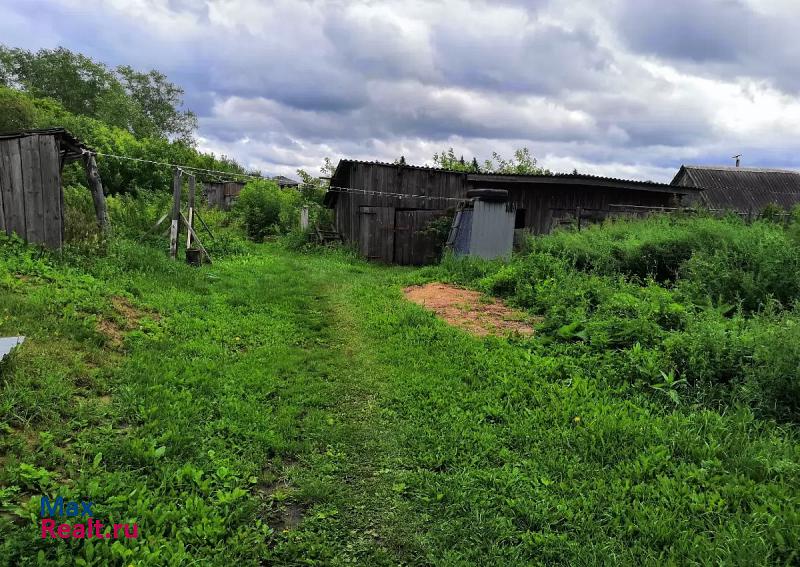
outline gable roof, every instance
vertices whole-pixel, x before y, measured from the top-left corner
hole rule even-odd
[[[741,212],[759,212],[770,204],[776,204],[788,210],[800,202],[800,172],[779,169],[720,166],[703,166],[683,165],[672,181],[673,185],[687,187],[700,187],[704,189],[698,197],[698,202],[710,208],[735,210]]]
[[[301,183],[285,176],[279,175],[271,178],[271,180],[277,182],[280,187],[289,186],[297,186]]]

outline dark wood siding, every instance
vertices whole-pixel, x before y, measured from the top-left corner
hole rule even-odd
[[[61,166],[59,145],[54,135],[44,134],[35,134],[0,140],[0,196],[3,230],[8,234],[14,233],[31,243],[44,244],[51,248],[59,248],[63,242],[63,198],[61,186]]]
[[[360,243],[362,239],[361,222],[365,217],[359,213],[364,207],[392,209],[397,212],[388,226],[395,225],[391,231],[376,232],[371,228],[366,231],[370,239],[382,238],[388,243],[378,253],[370,243],[368,257],[380,256],[381,261],[414,264],[429,263],[432,259],[427,247],[417,235],[432,217],[456,206],[465,199],[468,189],[496,188],[508,190],[511,203],[515,208],[524,210],[524,229],[535,234],[545,234],[562,224],[572,222],[579,217],[589,222],[620,214],[622,210],[613,205],[632,205],[646,207],[663,207],[676,206],[682,189],[654,183],[585,176],[517,176],[471,175],[428,168],[368,162],[342,161],[332,179],[331,190],[334,194],[335,227],[346,242]],[[415,231],[401,230],[412,217]],[[424,211],[410,216],[401,211]],[[393,252],[388,252],[390,240],[393,244]]]

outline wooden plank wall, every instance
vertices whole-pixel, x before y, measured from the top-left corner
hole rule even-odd
[[[50,248],[59,249],[63,243],[63,198],[61,186],[61,169],[58,143],[54,135],[30,135],[19,138],[0,140],[0,218],[0,227],[9,235],[15,233],[30,243],[43,244]]]

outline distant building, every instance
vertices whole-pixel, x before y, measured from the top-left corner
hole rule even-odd
[[[225,210],[229,210],[246,183],[239,181],[222,181],[220,182],[208,182],[204,183],[204,194],[209,205]]]
[[[500,189],[508,191],[508,207],[514,211],[514,227],[535,234],[547,233],[559,225],[595,221],[619,214],[627,207],[657,208],[680,205],[684,196],[697,194],[700,189],[652,182],[619,179],[577,174],[519,175],[457,172],[434,168],[375,162],[341,160],[331,178],[330,188],[325,197],[325,204],[334,210],[336,229],[345,241],[356,244],[364,257],[389,263],[422,264],[436,260],[426,229],[430,222],[468,200],[467,191],[479,189]]]
[[[275,177],[271,178],[271,180],[276,182],[280,188],[297,188],[301,183],[297,181],[280,175]]]
[[[800,172],[788,170],[741,167],[709,166],[691,166],[683,165],[672,181],[673,186],[699,188],[704,189],[689,200],[710,209],[730,210],[745,214],[758,213],[771,204],[777,205],[785,209],[790,209],[800,202]]]

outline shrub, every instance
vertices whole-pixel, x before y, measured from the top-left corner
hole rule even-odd
[[[268,236],[286,233],[296,226],[299,221],[299,210],[301,199],[300,194],[293,190],[281,190],[276,183],[266,180],[255,180],[247,183],[241,192],[234,206],[234,214],[240,216],[249,237],[255,240],[262,240]]]

